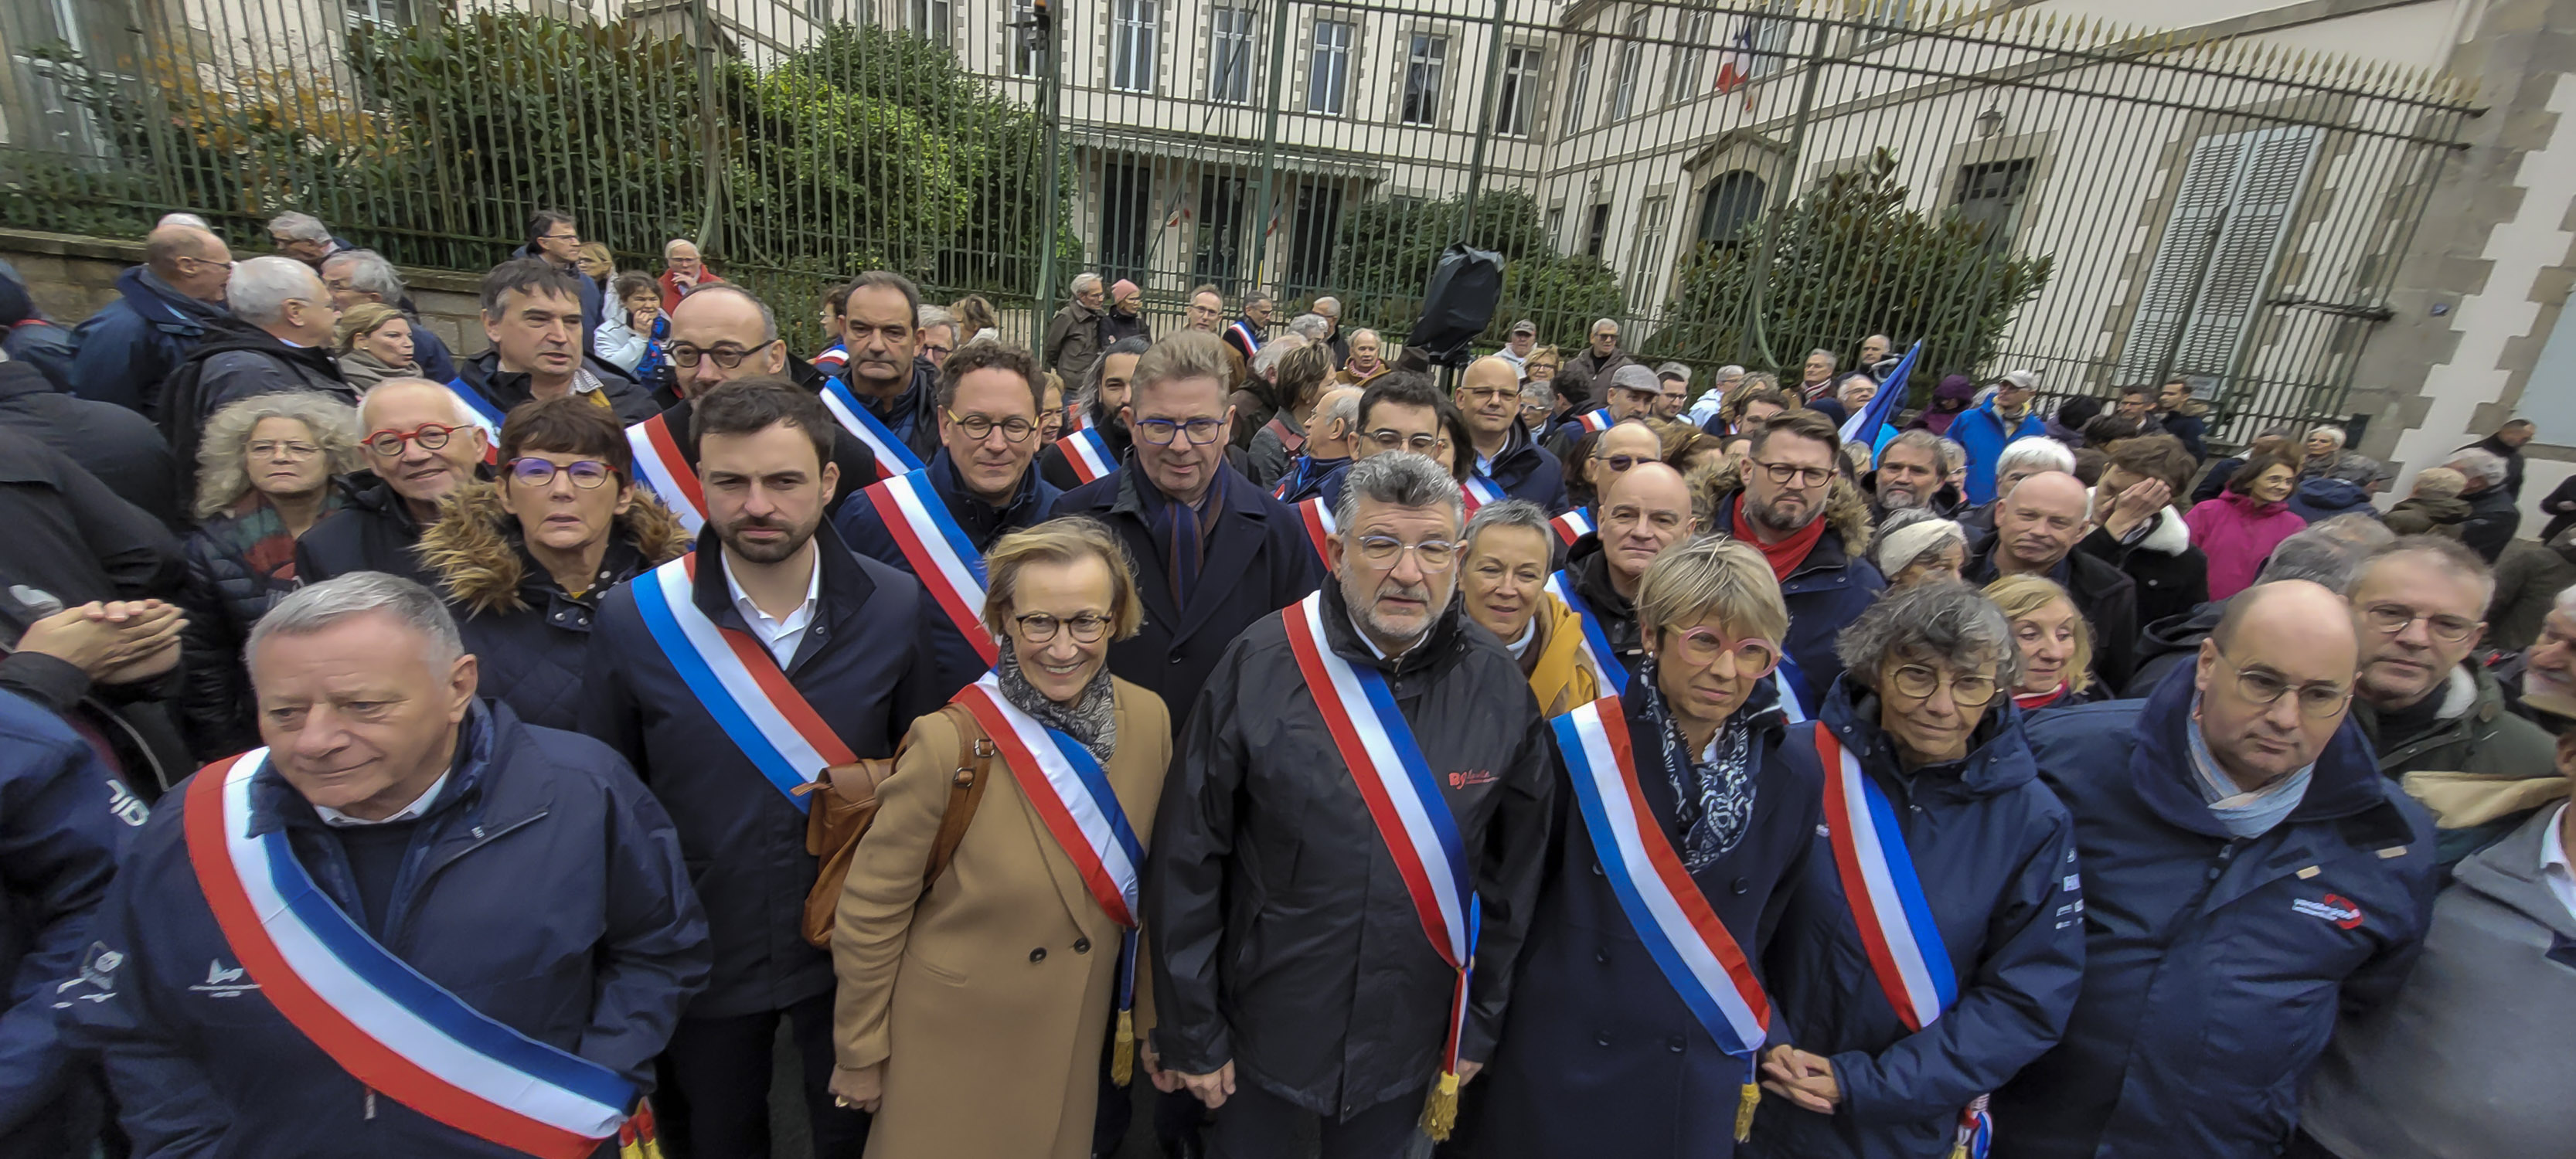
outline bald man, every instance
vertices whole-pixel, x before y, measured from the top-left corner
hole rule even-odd
[[[2135,580],[2111,561],[2074,549],[2088,531],[2090,499],[2083,484],[2071,475],[2050,470],[2027,477],[1993,505],[1995,532],[1973,552],[1962,577],[1979,586],[2005,575],[2034,574],[2053,580],[2068,591],[2091,628],[2095,675],[2115,688],[2125,684],[2135,667],[2139,631]]]
[[[1325,481],[1348,465],[1361,443],[1357,406],[1365,391],[1359,387],[1340,386],[1327,389],[1318,399],[1308,425],[1308,439],[1301,453],[1274,486],[1274,497],[1293,504],[1321,495]]]
[[[756,376],[784,374],[810,391],[819,391],[825,378],[808,363],[789,356],[776,328],[775,316],[762,301],[732,284],[714,281],[683,298],[670,316],[669,339],[671,387],[679,399],[664,410],[628,428],[638,432],[659,424],[693,478],[699,460],[694,440],[689,437],[695,398],[723,383]],[[832,459],[842,479],[857,481],[838,488],[826,505],[827,518],[837,515],[842,505],[876,479],[875,458],[866,445],[845,429],[836,429]],[[695,513],[682,512],[684,522],[696,529]],[[643,479],[649,486],[654,474],[648,469]],[[679,366],[684,354],[695,365]],[[648,445],[661,445],[663,440],[648,437]]]
[[[1640,670],[1645,657],[1634,602],[1643,573],[1657,556],[1698,532],[1689,488],[1678,471],[1660,462],[1643,462],[1610,474],[1595,509],[1596,531],[1579,539],[1569,551],[1566,567],[1559,575],[1559,587],[1575,594],[1567,603],[1598,628],[1630,678]],[[1625,676],[1605,673],[1604,688],[1624,682]]]
[[[2066,866],[2060,921],[2084,923],[2087,975],[2061,1043],[1994,1093],[1995,1159],[2171,1155],[2278,1155],[2294,1130],[2300,1087],[2342,1013],[2363,1013],[2388,1001],[2405,978],[2425,932],[2436,874],[2433,824],[2423,810],[2380,773],[2361,727],[2348,716],[2361,655],[2354,615],[2341,596],[2313,582],[2262,583],[2237,596],[2192,666],[2175,668],[2146,698],[2077,706],[2032,717],[2025,727],[2039,773],[2075,818],[2077,861]]]
[[[125,406],[148,415],[157,415],[159,388],[172,371],[226,316],[223,305],[234,262],[224,241],[203,227],[173,224],[154,229],[146,238],[144,263],[123,271],[116,284],[120,296],[77,327],[72,337],[77,349],[70,365],[74,391],[83,397]]]
[[[1464,417],[1471,435],[1475,458],[1474,477],[1502,497],[1528,500],[1553,514],[1568,507],[1562,464],[1536,440],[1521,419],[1519,370],[1514,363],[1489,355],[1472,362],[1453,392],[1453,402]]]

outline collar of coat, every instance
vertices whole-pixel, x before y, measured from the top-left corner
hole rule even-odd
[[[417,550],[427,570],[440,580],[448,598],[468,614],[515,613],[532,605],[524,593],[532,583],[541,589],[552,585],[551,577],[531,566],[517,518],[501,508],[499,484],[479,481],[461,487],[442,503],[440,516],[420,537]],[[675,516],[652,496],[638,488],[627,512],[614,518],[610,531],[613,543],[630,547],[646,570],[688,551],[690,538]]]
[[[1910,776],[1902,772],[1900,762],[1880,723],[1880,702],[1873,692],[1857,683],[1848,669],[1832,685],[1817,716],[1867,767],[1890,773],[1913,795],[1949,795],[1971,798],[1996,796],[2037,778],[2037,768],[2024,731],[2026,714],[2013,704],[2008,687],[2000,691],[1971,737],[1969,751],[1962,760],[1925,768],[1926,776]]]
[[[466,717],[458,724],[447,782],[437,800],[431,802],[420,818],[424,821],[459,810],[482,807],[485,783],[502,749],[500,735],[513,729],[518,720],[506,705],[477,698],[469,702]],[[248,835],[254,837],[284,828],[324,829],[324,824],[312,805],[287,781],[271,759],[253,777]]]
[[[814,621],[818,624],[837,624],[848,616],[864,614],[877,589],[876,581],[839,536],[831,520],[822,519],[813,534],[821,574],[819,609]],[[693,548],[700,553],[691,600],[703,614],[719,626],[747,630],[747,625],[735,604],[721,562],[723,547],[712,522],[703,528]],[[813,644],[829,636],[809,633],[805,645],[798,648],[792,670],[826,649]]]
[[[1353,664],[1370,667],[1397,676],[1413,676],[1448,669],[1471,643],[1463,630],[1464,616],[1461,603],[1453,597],[1432,623],[1424,638],[1398,657],[1391,660],[1380,658],[1369,642],[1359,635],[1338,581],[1328,578],[1321,588],[1324,603],[1322,618],[1326,641],[1336,654]]]
[[[2186,729],[2198,727],[2191,717],[2197,665],[2178,664],[2150,693],[2136,715],[2129,768],[2142,801],[2165,822],[2185,830],[2227,840],[2229,834],[2209,808],[2191,767]],[[2347,715],[2316,759],[2306,797],[2287,819],[2294,824],[2353,818],[2388,805],[2389,783],[2382,775],[2359,722]],[[2400,835],[2407,830],[2402,818],[2393,824]]]

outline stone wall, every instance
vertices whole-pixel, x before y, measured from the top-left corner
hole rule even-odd
[[[143,243],[0,228],[0,257],[18,270],[38,308],[51,319],[67,327],[76,325],[117,296],[115,281],[125,268],[142,262]],[[421,320],[460,357],[478,353],[488,346],[480,324],[477,304],[480,276],[460,272],[406,268],[401,271]],[[236,252],[236,258],[256,255]]]

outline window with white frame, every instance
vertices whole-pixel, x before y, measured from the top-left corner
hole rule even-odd
[[[1008,64],[1012,77],[1036,77],[1042,72],[1044,44],[1041,32],[1035,25],[1037,18],[1037,0],[1011,0],[1011,22]]]
[[[1317,20],[1314,26],[1306,101],[1306,112],[1338,116],[1346,111],[1351,62],[1356,28],[1352,22],[1334,20]]]
[[[1581,129],[1595,42],[1587,41],[1577,47],[1563,102],[1559,133],[1563,136],[1570,136]]]
[[[1663,268],[1665,236],[1668,228],[1671,203],[1670,196],[1653,196],[1640,201],[1637,235],[1632,249],[1628,283],[1631,288],[1631,309],[1642,310],[1653,304],[1664,278]]]
[[[907,15],[908,31],[921,38],[947,48],[951,42],[953,22],[953,0],[907,0]]]
[[[1399,123],[1411,125],[1436,125],[1444,80],[1447,37],[1436,33],[1416,32],[1409,35],[1403,91],[1399,111]]]
[[[1214,103],[1248,104],[1251,97],[1256,13],[1253,7],[1220,5],[1211,10],[1210,47],[1207,98]]]
[[[416,20],[412,0],[346,0],[347,12],[351,21],[361,21],[398,27],[408,26]],[[57,3],[56,7],[65,7]]]
[[[1152,92],[1155,88],[1159,23],[1159,5],[1157,0],[1114,0],[1110,58],[1111,88],[1131,92]]]
[[[1646,14],[1642,9],[1629,16],[1623,29],[1623,40],[1619,48],[1617,73],[1614,78],[1610,121],[1624,120],[1637,110],[1635,98],[1640,86],[1645,47],[1641,39],[1645,33]]]
[[[1527,136],[1531,130],[1534,108],[1540,97],[1540,68],[1543,50],[1536,46],[1514,45],[1505,48],[1502,70],[1491,122],[1495,132],[1507,136]]]
[[[1759,8],[1774,17],[1753,19],[1749,37],[1754,51],[1747,72],[1750,77],[1758,78],[1775,74],[1785,70],[1791,62],[1793,37],[1799,23],[1792,18],[1796,10],[1796,0],[1766,0]]]
[[[1854,44],[1858,47],[1866,48],[1900,35],[1910,24],[1910,0],[1866,0],[1860,7],[1861,26],[1854,30]]]
[[[1711,12],[1693,11],[1685,14],[1680,31],[1680,46],[1676,49],[1665,96],[1665,104],[1679,104],[1694,98],[1701,92],[1713,18]]]

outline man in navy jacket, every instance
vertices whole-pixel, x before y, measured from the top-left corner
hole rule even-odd
[[[233,264],[229,249],[219,237],[200,227],[176,225],[159,227],[146,237],[146,263],[125,270],[116,281],[120,297],[103,307],[73,331],[72,387],[81,397],[122,405],[151,417],[156,410],[163,382],[225,314],[223,303]]]
[[[1996,1159],[2129,1159],[2277,1155],[2295,1126],[2300,1086],[2342,1013],[2388,1001],[2405,977],[2426,930],[2436,875],[2433,826],[2424,811],[2382,776],[2347,708],[2357,669],[2357,636],[2349,607],[2329,589],[2304,581],[2277,581],[2237,595],[2192,668],[2174,670],[2145,700],[2110,701],[2040,714],[2027,727],[2039,770],[2075,819],[2087,933],[2084,987],[2061,1043],[1995,1094]]]
[[[1520,387],[1517,369],[1505,359],[1489,356],[1472,362],[1453,394],[1453,401],[1464,417],[1476,443],[1473,448],[1461,448],[1455,453],[1475,455],[1475,473],[1501,489],[1507,497],[1527,500],[1556,515],[1568,506],[1562,466],[1551,453],[1539,446],[1520,420]]]
[[[1228,360],[1225,344],[1202,331],[1182,331],[1158,341],[1138,362],[1127,420],[1135,441],[1125,468],[1060,496],[1051,515],[1087,515],[1109,524],[1134,558],[1146,622],[1136,637],[1110,645],[1109,665],[1115,675],[1153,691],[1171,706],[1193,705],[1227,646],[1250,624],[1318,589],[1324,574],[1295,511],[1264,492],[1224,462],[1225,439],[1232,420],[1226,389]],[[1173,714],[1176,734],[1185,724],[1186,708]]]
[[[1033,357],[1017,346],[974,344],[951,353],[943,362],[937,395],[941,449],[923,471],[930,487],[978,557],[1005,533],[1040,522],[1061,493],[1030,468],[1041,443],[1037,423],[1043,396]],[[844,540],[859,554],[919,576],[922,572],[890,528],[877,500],[888,493],[891,481],[867,487],[855,501],[843,505],[834,524]],[[936,620],[938,684],[950,694],[981,677],[991,667],[953,619],[933,600],[924,605],[925,618]],[[915,537],[927,542],[924,528],[914,528]],[[980,438],[969,428],[983,426]]]
[[[441,601],[420,584],[379,573],[358,573],[299,589],[262,618],[246,646],[266,744],[256,766],[213,765],[170,791],[137,838],[101,908],[88,953],[59,991],[75,1045],[101,1051],[137,1155],[515,1155],[521,1153],[424,1113],[414,1080],[362,1080],[349,1069],[375,1052],[352,1047],[370,1036],[315,1014],[348,998],[278,1004],[324,974],[294,973],[270,955],[247,952],[207,899],[243,871],[218,846],[214,870],[198,869],[188,830],[198,810],[224,810],[228,775],[247,775],[245,816],[214,831],[283,835],[283,849],[322,897],[327,918],[279,917],[269,928],[354,929],[397,961],[390,976],[413,975],[457,998],[476,1016],[650,1090],[653,1060],[707,972],[707,931],[669,818],[614,753],[585,736],[530,726],[477,698],[478,670]],[[377,1048],[400,1053],[418,1045],[393,1037]],[[337,949],[308,960],[363,961]]]
[[[806,814],[747,757],[646,626],[635,589],[660,581],[649,572],[606,596],[592,638],[581,728],[625,755],[676,819],[693,886],[708,902],[714,973],[675,1031],[665,1069],[686,1111],[666,1118],[700,1157],[767,1155],[772,1043],[781,1017],[789,1022],[804,1066],[803,1092],[818,1159],[855,1159],[864,1147],[867,1120],[860,1111],[834,1107],[829,1092],[833,975],[829,954],[802,937],[803,902],[818,877],[818,859],[805,848]],[[888,757],[913,720],[946,701],[933,661],[938,615],[912,575],[851,553],[824,521],[825,505],[841,481],[829,458],[835,423],[819,399],[781,376],[728,381],[695,399],[692,429],[708,511],[687,600],[717,627],[751,635],[840,744],[859,759]]]

